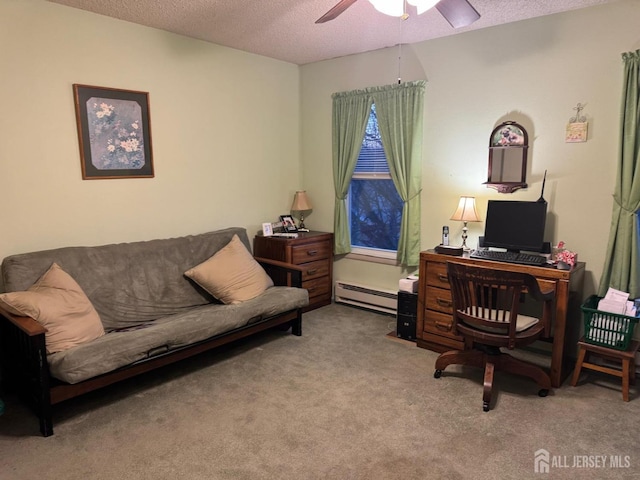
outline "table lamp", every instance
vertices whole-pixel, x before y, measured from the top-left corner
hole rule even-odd
[[[476,209],[474,197],[462,196],[461,195],[458,206],[451,218],[451,220],[462,221],[464,222],[462,237],[463,242],[462,245],[463,251],[469,251],[470,249],[466,244],[467,234],[468,230],[467,226],[467,222],[476,222],[480,221]]]
[[[297,191],[295,194],[293,203],[291,207],[291,211],[299,213],[300,222],[298,228],[299,231],[309,231],[304,224],[304,212],[312,210],[312,206],[307,196],[306,191]]]

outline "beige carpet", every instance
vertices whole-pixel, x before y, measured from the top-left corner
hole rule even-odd
[[[346,306],[333,305],[305,314],[302,338],[282,332],[269,332],[220,351],[207,354],[56,406],[54,418],[55,436],[39,437],[36,418],[10,395],[5,395],[6,411],[0,418],[0,480],[29,479],[248,479],[503,479],[556,478],[577,479],[640,478],[640,400],[632,388],[632,402],[622,403],[619,380],[592,374],[576,388],[566,385],[544,398],[538,398],[536,385],[511,376],[497,376],[498,395],[491,413],[482,412],[481,372],[454,370],[434,380],[433,365],[437,354],[387,337],[395,319]],[[549,452],[550,474],[534,472],[534,454],[541,448]],[[611,456],[619,459],[623,468],[611,468]],[[605,456],[605,465],[595,466],[595,456]],[[576,459],[586,466],[573,466]]]

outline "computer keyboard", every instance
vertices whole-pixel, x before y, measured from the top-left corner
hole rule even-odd
[[[539,266],[546,265],[547,258],[541,255],[503,251],[481,250],[473,251],[470,256],[472,258],[496,261],[514,263],[526,265]]]

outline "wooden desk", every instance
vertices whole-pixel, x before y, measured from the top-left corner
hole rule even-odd
[[[465,349],[462,337],[452,333],[452,304],[449,284],[446,274],[446,262],[450,260],[507,271],[529,273],[535,277],[543,289],[553,288],[555,292],[555,313],[552,325],[552,344],[550,374],[552,386],[556,388],[560,386],[569,373],[570,366],[565,357],[567,320],[570,292],[581,292],[585,268],[584,262],[579,262],[571,271],[559,270],[552,267],[539,267],[476,259],[472,259],[466,256],[456,257],[438,254],[431,250],[421,252],[420,256],[418,297],[417,346],[440,352],[456,349]]]

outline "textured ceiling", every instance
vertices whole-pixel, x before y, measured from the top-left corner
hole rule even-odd
[[[48,0],[53,2],[164,30],[245,51],[301,65],[322,60],[393,46],[400,43],[408,44],[458,33],[610,2],[616,0],[469,0],[481,15],[480,19],[468,27],[453,29],[435,8],[417,17],[412,6],[408,7],[409,18],[405,21],[379,13],[367,0],[359,0],[335,20],[322,24],[313,23],[336,4],[337,0],[62,0]]]

